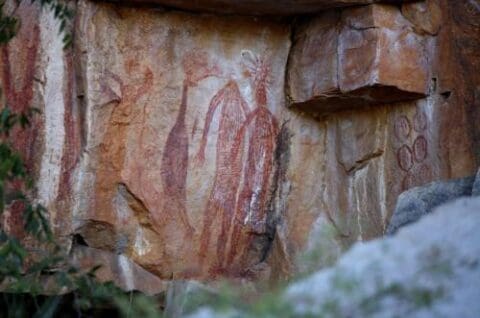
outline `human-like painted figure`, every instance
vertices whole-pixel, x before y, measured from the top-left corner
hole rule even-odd
[[[157,216],[156,223],[168,224],[180,222],[185,232],[192,235],[194,230],[189,222],[186,207],[186,186],[188,163],[188,134],[186,128],[186,113],[188,105],[188,92],[189,88],[197,86],[200,81],[212,76],[219,76],[220,72],[217,66],[210,62],[208,55],[204,51],[198,50],[194,50],[186,54],[183,59],[183,66],[185,77],[183,82],[181,103],[176,120],[168,135],[167,139],[163,152],[161,168],[161,180],[163,188],[164,200],[163,206],[161,210],[161,215]],[[181,231],[179,228],[174,231]]]
[[[4,45],[0,46],[0,66],[2,83],[2,92],[5,103],[14,113],[28,113],[30,107],[34,96],[34,87],[35,67],[40,44],[39,13],[39,8],[29,3],[23,3],[19,5],[17,13],[23,20],[28,22],[21,25],[19,31],[14,40]],[[20,153],[26,168],[30,173],[34,173],[35,161],[35,155],[34,153],[40,133],[42,124],[38,115],[31,118],[30,127],[22,128],[18,126],[13,129],[10,133],[14,137],[13,142],[13,148]],[[11,234],[19,238],[24,236],[23,225],[23,216],[24,204],[20,201],[14,201],[9,208],[9,216],[5,224]],[[23,182],[16,182],[9,185],[15,190],[20,190],[23,186]],[[17,65],[21,65],[21,68],[11,70]]]
[[[231,247],[227,258],[228,267],[242,269],[243,263],[247,258],[246,254],[251,243],[256,234],[264,233],[266,224],[267,194],[273,168],[273,160],[275,143],[278,132],[278,123],[274,116],[267,107],[267,93],[269,82],[270,67],[266,58],[257,56],[249,51],[243,51],[242,54],[245,68],[252,82],[256,105],[255,109],[248,114],[234,141],[232,157],[235,157],[246,139],[248,147],[245,167],[243,171],[242,186],[236,204],[231,241]]]
[[[209,249],[210,240],[212,235],[211,230],[212,225],[216,218],[221,219],[220,233],[216,240],[216,263],[212,271],[222,271],[226,257],[225,252],[228,236],[232,223],[235,202],[241,175],[243,150],[241,144],[232,158],[232,152],[235,142],[235,137],[239,132],[249,110],[236,82],[231,79],[211,100],[207,114],[199,151],[196,158],[201,164],[204,160],[205,149],[212,121],[215,114],[219,110],[219,124],[216,148],[216,169],[214,182],[205,211],[202,233],[201,232],[199,256],[200,264],[202,268]]]

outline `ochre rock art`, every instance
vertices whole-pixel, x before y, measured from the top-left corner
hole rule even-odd
[[[220,116],[216,147],[215,178],[205,211],[202,232],[200,237],[199,264],[201,268],[205,261],[206,253],[211,240],[211,228],[215,218],[221,218],[220,235],[215,239],[216,247],[216,271],[220,271],[225,266],[226,254],[226,247],[233,220],[238,189],[241,179],[243,151],[243,145],[235,145],[235,138],[240,131],[250,109],[241,94],[236,81],[230,80],[212,99],[207,114],[202,139],[197,157],[198,163],[204,163],[205,148],[214,114],[218,111]]]
[[[398,166],[405,174],[402,181],[401,189],[403,191],[420,184],[423,180],[429,180],[432,176],[432,171],[428,161],[428,142],[424,135],[427,133],[427,126],[428,124],[426,114],[421,110],[417,110],[412,119],[405,115],[398,116],[394,123],[395,136],[402,144],[396,151],[397,162]],[[413,142],[410,142],[412,136],[414,137]]]
[[[211,227],[216,217],[221,219],[220,232],[216,240],[216,259],[214,265],[208,272],[212,275],[224,274],[237,275],[246,270],[246,252],[251,243],[252,235],[266,233],[267,192],[271,178],[274,152],[278,129],[277,121],[267,107],[267,95],[270,67],[265,56],[260,57],[249,51],[242,51],[244,73],[251,81],[255,103],[255,107],[249,107],[243,98],[236,82],[231,80],[213,97],[208,110],[197,160],[203,163],[206,143],[214,114],[220,106],[220,115],[216,147],[215,178],[205,212],[200,242],[199,258],[201,267],[204,264],[211,238]],[[243,160],[245,146],[247,157]]]
[[[247,153],[243,175],[243,184],[236,203],[231,240],[231,247],[226,261],[231,265],[235,262],[239,262],[237,266],[240,270],[246,261],[246,254],[253,235],[265,232],[266,222],[266,214],[267,194],[272,171],[274,148],[278,131],[278,124],[276,119],[267,107],[267,95],[270,67],[268,60],[265,56],[257,56],[247,51],[245,55],[245,65],[252,80],[256,106],[247,116],[245,121],[236,136],[233,147],[233,159],[245,140],[247,144]]]
[[[20,17],[30,22],[21,25],[17,36],[14,41],[0,47],[2,96],[7,106],[15,113],[36,114],[30,111],[31,107],[39,107],[33,104],[34,90],[34,82],[40,42],[39,14],[39,10],[36,5],[32,6],[26,3],[21,3],[17,10]],[[29,127],[23,129],[17,126],[9,133],[14,137],[13,142],[14,150],[18,151],[24,161],[27,169],[30,173],[35,175],[37,172],[36,152],[41,141],[41,135],[42,123],[39,116],[33,116]],[[22,217],[24,206],[20,201],[14,201],[9,208],[8,226],[12,233],[17,236],[23,236],[22,225],[23,219]],[[24,185],[20,183],[16,183],[12,186],[16,189],[21,189]]]
[[[161,233],[165,233],[164,239],[167,241],[172,240],[183,240],[184,244],[191,246],[194,232],[195,231],[188,218],[186,204],[187,197],[186,192],[187,173],[188,169],[189,146],[188,135],[186,127],[186,113],[188,105],[188,88],[197,86],[199,82],[209,77],[221,75],[218,67],[211,62],[207,53],[197,50],[193,50],[183,57],[183,65],[185,76],[182,89],[182,94],[181,103],[175,123],[168,135],[164,148],[161,165],[161,178],[163,189],[164,202],[159,214],[153,216]],[[166,250],[167,256],[179,254],[177,250]]]
[[[22,4],[18,11],[30,22],[23,24],[18,38],[0,50],[2,98],[18,111],[35,105],[50,105],[32,126],[36,132],[15,133],[15,144],[35,176],[46,161],[48,182],[36,185],[50,204],[52,220],[66,241],[75,234],[81,235],[90,247],[125,256],[162,279],[213,279],[225,277],[279,279],[294,274],[305,246],[317,246],[319,236],[324,244],[339,252],[357,241],[382,235],[399,194],[406,189],[435,180],[469,176],[477,170],[479,141],[478,106],[479,66],[478,12],[470,8],[468,0],[411,2],[347,7],[313,14],[296,20],[216,14],[212,16],[174,10],[160,11],[145,7],[113,5],[102,1],[77,0],[74,44],[68,53],[44,56],[43,51],[50,49],[56,25],[32,7]],[[63,93],[52,97],[46,88],[63,76]],[[5,225],[21,222],[20,214],[14,213]],[[332,227],[336,234],[330,237],[324,235]]]

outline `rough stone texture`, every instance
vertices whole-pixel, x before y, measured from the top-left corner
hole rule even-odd
[[[478,316],[480,305],[477,300],[480,295],[480,233],[477,229],[480,225],[480,198],[470,198],[459,200],[440,207],[417,223],[401,229],[395,236],[364,243],[357,243],[331,268],[320,271],[306,278],[289,285],[272,307],[272,315],[278,314],[278,308],[283,308],[281,312],[286,317],[462,317],[473,318]],[[189,316],[189,318],[212,317],[256,317],[248,312],[241,312],[237,309],[224,309],[219,312],[205,306]]]
[[[72,263],[82,269],[88,270],[98,265],[102,265],[95,273],[96,277],[103,282],[109,281],[113,282],[118,286],[126,291],[140,291],[148,295],[155,295],[164,292],[167,288],[169,283],[163,281],[153,274],[147,271],[127,258],[125,255],[119,255],[103,250],[92,248],[85,246],[75,246],[72,250]]]
[[[302,251],[318,245],[318,239],[332,251],[332,256],[321,261],[328,263],[354,242],[374,238],[384,233],[399,194],[407,189],[433,181],[472,175],[477,170],[480,153],[478,97],[479,74],[470,70],[478,69],[478,12],[465,1],[428,1],[428,6],[439,7],[442,23],[438,30],[438,12],[414,3],[386,10],[406,24],[399,12],[409,21],[407,35],[427,39],[429,74],[428,98],[359,109],[355,100],[351,100],[351,109],[319,118],[285,106],[285,74],[292,74],[292,65],[286,63],[299,42],[289,43],[298,29],[285,19],[208,16],[191,13],[128,7],[82,0],[78,2],[74,47],[63,54],[54,20],[44,12],[29,16],[29,7],[20,10],[32,23],[23,25],[20,36],[1,53],[2,88],[10,81],[26,88],[17,93],[10,89],[4,90],[6,99],[19,105],[27,100],[43,109],[35,134],[17,139],[37,178],[38,199],[49,208],[56,233],[69,247],[72,234],[80,235],[90,247],[124,255],[148,271],[164,279],[192,277],[210,279],[226,276],[238,278],[276,279],[288,276],[299,269],[297,258]],[[331,57],[335,36],[329,30],[338,26],[326,23],[316,51]],[[7,226],[22,218],[12,207],[5,216]],[[344,11],[366,10],[365,22],[355,15],[364,25],[372,25],[372,7]],[[38,138],[33,148],[20,142],[34,137]],[[38,53],[34,54],[35,34],[39,28]],[[332,77],[324,75],[318,82],[329,82]],[[330,75],[327,63],[321,73]],[[314,69],[318,60],[311,59]],[[25,58],[27,52],[36,58]]]
[[[386,233],[392,234],[402,227],[418,220],[423,216],[433,211],[433,209],[447,202],[463,197],[472,195],[472,190],[475,177],[465,178],[440,182],[434,182],[424,186],[413,188],[401,194],[398,198],[396,207],[389,224]]]
[[[197,0],[193,1],[189,0],[112,0],[116,2],[139,4],[157,4],[162,5],[168,8],[174,8],[186,10],[216,13],[254,15],[284,15],[309,14],[330,8],[369,4],[377,2],[381,2],[400,3],[404,1],[400,0],[308,0],[284,0],[280,1],[266,0]]]
[[[459,3],[451,1],[426,1],[427,6],[436,7],[442,12],[442,26],[434,37],[421,32],[422,37],[428,36],[428,59],[430,83],[429,96],[421,100],[381,105],[369,108],[336,112],[325,116],[317,116],[325,136],[324,165],[316,168],[324,172],[315,188],[323,190],[316,195],[324,199],[319,202],[323,214],[337,230],[337,238],[329,243],[323,241],[322,246],[331,245],[333,251],[353,243],[355,239],[367,239],[383,234],[399,194],[408,189],[432,181],[463,177],[473,174],[479,162],[478,149],[478,99],[475,94],[479,81],[476,72],[468,72],[466,68],[474,69],[478,62],[473,53],[473,47],[479,47],[478,12],[465,1]],[[314,69],[318,69],[317,85],[328,85],[334,78],[329,68],[336,62],[325,63],[324,68],[317,66],[331,55],[327,52],[335,52],[334,34],[326,21],[321,38],[314,38],[319,42],[311,45],[323,48],[315,51],[320,57],[310,59]],[[438,18],[438,11],[421,10],[414,15],[411,11],[423,8],[417,4],[404,4],[401,11],[408,12],[416,31],[434,25],[432,21]],[[310,229],[306,246],[318,246],[318,237]],[[343,15],[332,11],[323,15],[320,20],[325,21],[326,17],[333,18]],[[357,108],[356,99],[349,99],[351,108]],[[295,71],[290,59],[288,69],[290,74]],[[295,53],[298,42],[294,42],[290,57]],[[460,19],[456,4],[463,8]],[[304,74],[306,79],[312,74],[309,69]],[[309,114],[322,114],[312,109]],[[429,26],[421,26],[424,20]],[[287,219],[295,217],[287,213]],[[462,45],[470,48],[464,51]],[[319,73],[327,76],[318,77]]]
[[[479,170],[476,175],[476,176],[472,189],[472,196],[480,196],[480,168]]]
[[[354,108],[383,103],[390,103],[421,98],[428,94],[431,64],[428,59],[432,52],[432,38],[417,34],[414,25],[405,18],[397,7],[389,5],[371,5],[339,11],[329,11],[318,16],[299,28],[295,35],[295,44],[290,55],[288,79],[289,98],[291,106],[318,113]],[[416,7],[409,7],[408,12],[419,21],[421,13]],[[433,28],[429,23],[426,27]]]

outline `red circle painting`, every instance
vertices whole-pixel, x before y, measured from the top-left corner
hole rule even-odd
[[[400,168],[405,171],[409,171],[412,167],[413,163],[413,159],[412,150],[407,145],[403,145],[402,147],[398,149],[397,154],[397,161]]]
[[[425,113],[421,111],[419,111],[414,115],[413,120],[413,128],[415,131],[420,133],[421,132],[425,131],[427,128],[427,118]]]
[[[426,158],[428,154],[428,143],[424,136],[418,136],[414,142],[413,147],[413,152],[414,160],[417,162],[423,162]]]
[[[398,117],[395,122],[394,127],[395,136],[400,140],[402,141],[406,140],[409,136],[411,132],[411,124],[408,118],[404,115],[403,115],[399,117]]]

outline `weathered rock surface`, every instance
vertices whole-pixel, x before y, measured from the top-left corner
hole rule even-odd
[[[169,8],[215,13],[254,15],[284,15],[309,14],[331,8],[369,4],[379,2],[401,3],[403,0],[284,0],[280,1],[266,0],[198,0],[194,1],[188,0],[112,0],[116,2],[140,4],[157,4],[165,6]]]
[[[401,194],[398,198],[396,207],[389,224],[386,233],[391,235],[401,227],[417,221],[423,216],[433,211],[433,209],[447,202],[463,197],[471,196],[475,177],[473,176],[460,179],[445,181],[434,182],[424,186],[413,188]]]
[[[331,268],[316,273],[300,281],[291,284],[272,307],[273,316],[283,308],[282,317],[455,317],[477,318],[480,309],[480,304],[477,300],[480,295],[480,233],[477,229],[480,225],[480,198],[469,198],[459,200],[440,207],[417,223],[401,229],[395,236],[364,243],[357,243]],[[255,317],[248,312],[244,312],[234,309],[217,312],[207,307],[187,317]]]
[[[274,196],[283,205],[286,198],[284,193],[275,193],[288,166],[275,152],[281,145],[287,152],[290,125],[284,125],[288,117],[282,94],[286,59],[290,43],[288,25],[275,23],[260,23],[252,19],[195,16],[177,12],[162,13],[149,10],[138,10],[82,1],[79,7],[79,50],[84,52],[82,57],[85,86],[85,116],[88,128],[85,140],[85,154],[80,163],[77,177],[74,212],[75,227],[90,246],[124,253],[150,271],[163,278],[208,277],[249,275],[248,271],[263,260],[271,231],[268,218]]]
[[[72,263],[82,269],[89,270],[99,265],[102,265],[95,273],[96,277],[103,282],[112,281],[118,286],[126,291],[140,291],[148,295],[156,295],[166,291],[169,283],[162,280],[133,262],[124,255],[114,253],[103,250],[92,248],[85,246],[75,246],[72,250]]]
[[[476,175],[474,183],[472,187],[472,196],[480,196],[480,168]]]
[[[415,27],[402,13],[397,7],[388,5],[372,5],[338,11],[329,11],[316,17],[301,27],[295,34],[295,44],[290,55],[288,79],[290,106],[320,113],[384,103],[390,103],[422,98],[428,94],[431,69],[429,58],[432,54],[432,38],[417,33]],[[408,12],[418,20],[416,14],[424,17],[429,15],[409,7]],[[430,24],[441,22],[440,17],[435,17],[434,21],[427,25],[429,29],[434,28]]]
[[[324,262],[328,263],[354,242],[383,235],[400,192],[433,181],[473,175],[478,166],[480,139],[478,101],[478,51],[480,47],[478,13],[467,1],[439,1],[340,9],[305,18],[315,22],[333,16],[339,22],[324,22],[311,59],[305,59],[304,70],[319,70],[315,73],[304,72],[305,80],[320,86],[330,84],[337,64],[320,64],[334,55],[341,34],[344,47],[354,48],[366,38],[383,54],[378,55],[371,50],[357,50],[363,59],[345,53],[343,63],[353,70],[367,65],[363,60],[382,57],[384,86],[374,87],[381,96],[390,96],[389,85],[420,94],[426,98],[364,108],[349,96],[349,109],[320,117],[316,110],[306,113],[286,106],[285,78],[293,75],[292,55],[301,53],[301,41],[289,42],[301,37],[302,28],[293,27],[291,19],[251,18],[155,10],[148,7],[136,8],[82,0],[77,4],[74,47],[64,53],[55,20],[46,13],[23,3],[18,12],[31,23],[23,24],[18,39],[1,49],[1,82],[5,99],[19,109],[33,103],[44,111],[30,135],[17,135],[18,147],[37,178],[38,200],[48,207],[57,235],[67,242],[77,232],[90,247],[121,254],[162,279],[237,277],[277,279],[298,271],[298,255],[321,238],[323,245],[335,251]],[[410,54],[403,37],[417,39],[426,53],[413,46],[412,60],[397,60],[394,47]],[[20,224],[20,210],[13,205],[4,216],[5,225]],[[412,69],[414,76],[395,76],[398,67]],[[303,83],[299,80],[288,89],[301,91]],[[393,46],[390,52],[378,43]],[[389,42],[398,35],[401,40]]]

